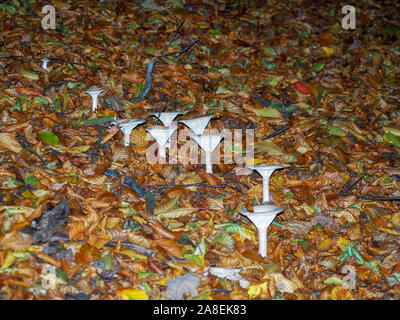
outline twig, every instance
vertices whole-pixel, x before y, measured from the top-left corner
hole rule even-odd
[[[358,196],[356,195],[357,198],[365,200],[376,201],[400,201],[400,197],[378,197],[362,196]]]
[[[282,127],[277,130],[273,133],[266,137],[264,140],[267,140],[272,138],[282,133],[290,128],[290,126],[284,126],[286,127]]]
[[[164,57],[169,48],[173,42],[174,41],[175,41],[177,34],[183,25],[185,21],[184,19],[178,24],[177,28],[174,33],[171,37],[169,42],[161,55],[161,57]]]
[[[200,39],[194,39],[196,40],[192,41],[192,43],[181,51],[176,54],[174,58],[176,59],[177,58],[183,54],[191,49],[199,40]]]
[[[42,158],[44,157],[42,157],[35,151],[31,149],[27,148],[23,148],[23,150],[24,150],[31,153],[36,156],[36,157],[40,159],[40,160],[45,166],[47,163],[47,161]]]
[[[169,42],[161,55],[162,56],[157,57],[154,61],[149,62],[147,66],[146,79],[145,85],[143,89],[140,93],[138,97],[132,101],[133,105],[138,103],[146,96],[149,91],[151,87],[152,77],[152,72],[156,63],[162,58],[166,57],[168,55],[173,54],[175,53],[166,54],[167,51],[175,39],[184,22],[184,19],[183,21],[179,23],[176,30],[172,36],[171,37]],[[198,42],[198,39],[195,39],[189,46],[185,48],[181,51],[177,53],[176,54],[174,58],[176,59],[177,58],[181,55],[189,50],[194,44]]]
[[[349,191],[366,176],[367,176],[367,174],[363,174],[360,178],[355,181],[355,182],[348,186],[344,185],[341,192],[337,195],[342,196],[354,196],[359,199],[367,200],[372,201],[400,201],[400,197],[376,197],[357,195],[353,195],[347,192]]]
[[[239,189],[235,187],[227,185],[212,185],[201,183],[195,183],[191,184],[187,184],[167,185],[160,186],[152,185],[146,185],[142,187],[145,189],[166,189],[174,187],[187,187],[185,188],[193,187],[197,187],[216,188],[229,188],[239,193],[241,193],[243,192]]]
[[[351,190],[354,186],[366,176],[366,174],[363,175],[353,183],[351,185],[347,185],[345,184],[342,189],[340,193],[339,192],[339,197],[342,194],[347,194],[347,192]]]

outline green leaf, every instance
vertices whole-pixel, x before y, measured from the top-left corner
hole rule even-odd
[[[212,34],[213,35],[220,35],[221,33],[221,31],[216,29],[211,29],[207,31],[209,32],[208,33]]]
[[[260,116],[272,118],[282,118],[282,117],[281,113],[277,110],[273,108],[267,108],[266,107],[259,109],[255,109],[255,112],[257,116]]]
[[[193,262],[202,266],[203,266],[203,264],[202,260],[198,255],[190,254],[186,253],[188,254],[184,254],[184,256],[185,260]]]
[[[140,94],[140,93],[143,89],[144,88],[144,84],[143,82],[139,85],[138,86],[135,93],[135,97],[137,98]]]
[[[194,255],[201,255],[206,253],[207,245],[204,238],[202,238],[199,244],[196,248],[193,254]]]
[[[219,86],[216,92],[218,94],[232,93],[232,91],[231,91],[225,87],[221,85],[222,86]]]
[[[366,266],[370,269],[376,273],[380,276],[381,276],[381,273],[379,267],[379,261],[377,260],[368,260],[370,261],[365,261],[364,264]],[[400,281],[400,278],[399,279]]]
[[[180,7],[178,8],[184,9],[184,7],[185,1],[183,0],[167,0],[168,3],[170,3],[175,7]]]
[[[346,261],[350,258],[350,256],[347,251],[346,251],[342,253],[337,257],[341,260],[339,262],[340,264]]]
[[[67,84],[67,88],[70,89],[77,88],[75,87],[82,86],[84,89],[86,86],[87,85],[83,82],[70,82]]]
[[[271,69],[277,68],[277,65],[272,61],[265,58],[262,58],[261,61],[262,61],[264,65],[266,65],[268,70],[273,70]]]
[[[303,249],[308,250],[309,246],[308,241],[303,239],[296,239],[296,241]]]
[[[101,116],[95,119],[91,119],[85,120],[83,122],[84,125],[97,125],[106,123],[111,122],[115,120],[115,117],[113,116]]]
[[[19,74],[20,75],[30,80],[39,80],[39,75],[35,72],[22,69],[20,69]]]
[[[212,242],[212,244],[219,243],[226,247],[229,251],[233,250],[235,246],[235,242],[231,235],[230,235],[227,233],[220,233],[216,235]]]
[[[57,267],[59,268],[56,268],[55,273],[56,271],[56,276],[61,279],[67,282],[69,280],[67,274],[63,271],[62,271],[61,267]]]
[[[268,55],[267,56],[271,57],[275,56],[275,52],[274,52],[273,48],[269,47],[264,47],[263,52],[264,50],[264,54]]]
[[[356,246],[354,246],[353,248],[352,246],[352,250],[354,257],[355,255],[356,261],[359,264],[364,264],[364,260],[360,253],[356,248]]]
[[[180,237],[177,242],[180,244],[186,245],[190,245],[194,247],[195,247],[195,246],[189,237],[187,233],[182,233]]]
[[[278,84],[278,80],[275,78],[271,77],[266,80],[268,81],[266,81],[269,86],[273,87],[277,85]]]
[[[333,276],[331,277],[330,277],[323,282],[327,284],[341,285],[343,281],[341,281],[343,280],[337,277]]]
[[[384,33],[388,33],[394,36],[400,35],[400,30],[398,29],[396,29],[392,27],[387,27],[383,29]]]
[[[56,135],[51,132],[47,131],[45,131],[40,133],[39,132],[39,136],[41,140],[45,143],[50,145],[53,146],[57,145],[59,143],[59,139]]]
[[[322,92],[321,86],[320,88],[319,86],[317,89],[318,90],[318,94],[316,98],[316,102],[318,106],[320,104],[322,99],[325,95],[327,91],[326,90],[325,88]]]
[[[12,14],[16,13],[16,9],[10,5],[4,4],[0,4],[0,10],[7,11],[11,14]]]
[[[114,268],[112,253],[110,250],[106,250],[102,255],[99,261],[104,263],[106,268],[106,270],[113,270]]]
[[[31,173],[27,173],[25,176],[25,180],[24,181],[25,185],[35,186],[40,185],[40,181]]]
[[[49,162],[48,162],[44,164],[43,163],[43,167],[50,170],[54,170],[58,168],[57,167],[58,160],[53,161]]]
[[[330,135],[344,137],[342,136],[346,136],[347,132],[339,127],[330,125],[328,127],[328,132]]]
[[[384,127],[382,128],[386,131],[384,132],[389,132],[396,136],[400,136],[400,129],[389,127]]]
[[[15,188],[19,185],[22,185],[23,183],[17,179],[13,177],[8,177],[8,180],[3,183],[3,185],[4,185],[8,188]]]
[[[312,70],[315,72],[319,72],[324,68],[324,64],[320,62],[317,62],[319,63],[315,63],[312,67]]]
[[[241,230],[245,230],[250,232],[254,232],[246,228],[239,224],[233,223],[223,223],[221,224],[217,225],[216,224],[215,229],[222,229],[226,231],[231,234],[235,233]]]
[[[384,136],[384,140],[400,148],[400,141],[393,133],[389,132],[386,132]]]

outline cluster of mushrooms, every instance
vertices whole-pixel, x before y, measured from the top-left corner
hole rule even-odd
[[[259,241],[259,252],[262,257],[267,257],[267,231],[269,226],[277,215],[284,210],[280,207],[270,203],[269,183],[270,177],[275,170],[284,168],[282,165],[256,165],[247,167],[259,172],[263,179],[263,205],[258,205],[253,207],[254,212],[250,212],[245,209],[240,210],[240,213],[248,218],[256,227],[258,231]],[[212,173],[212,152],[217,148],[224,136],[223,134],[204,134],[205,129],[213,116],[212,115],[186,120],[180,120],[179,122],[184,124],[193,131],[195,135],[190,136],[201,148],[205,153],[206,173]],[[171,147],[169,140],[178,127],[172,124],[175,118],[184,113],[180,112],[161,112],[150,114],[162,122],[163,126],[154,125],[145,129],[154,137],[158,145],[158,154],[160,158],[166,158],[166,149]],[[117,125],[124,134],[124,146],[129,146],[131,132],[139,125],[146,122],[146,120],[140,119],[121,119],[112,121],[110,125]],[[93,88],[86,91],[84,91],[92,97],[92,112],[96,112],[98,104],[98,97],[105,89]]]

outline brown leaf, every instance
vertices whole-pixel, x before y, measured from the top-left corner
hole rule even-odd
[[[174,241],[169,239],[159,239],[157,240],[153,240],[152,242],[152,246],[159,246],[173,256],[180,258],[184,258],[182,251],[182,250],[178,244]]]
[[[2,151],[1,149],[5,149],[11,151],[15,153],[20,153],[22,150],[22,148],[18,142],[15,137],[15,134],[11,133],[0,133],[0,147],[0,151]]]
[[[20,233],[15,231],[10,233],[5,236],[2,242],[3,247],[6,249],[11,249],[17,251],[26,251],[30,248],[32,244],[31,237],[28,235]]]

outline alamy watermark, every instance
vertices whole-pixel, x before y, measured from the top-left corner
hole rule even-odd
[[[354,6],[348,5],[344,5],[346,6],[342,7],[342,14],[346,14],[342,19],[342,28],[346,30],[349,29],[355,29],[356,27],[356,10]]]
[[[42,18],[41,22],[42,28],[46,30],[49,29],[56,29],[56,10],[54,6],[50,5],[46,5],[44,6],[43,7],[41,13],[46,15]]]

